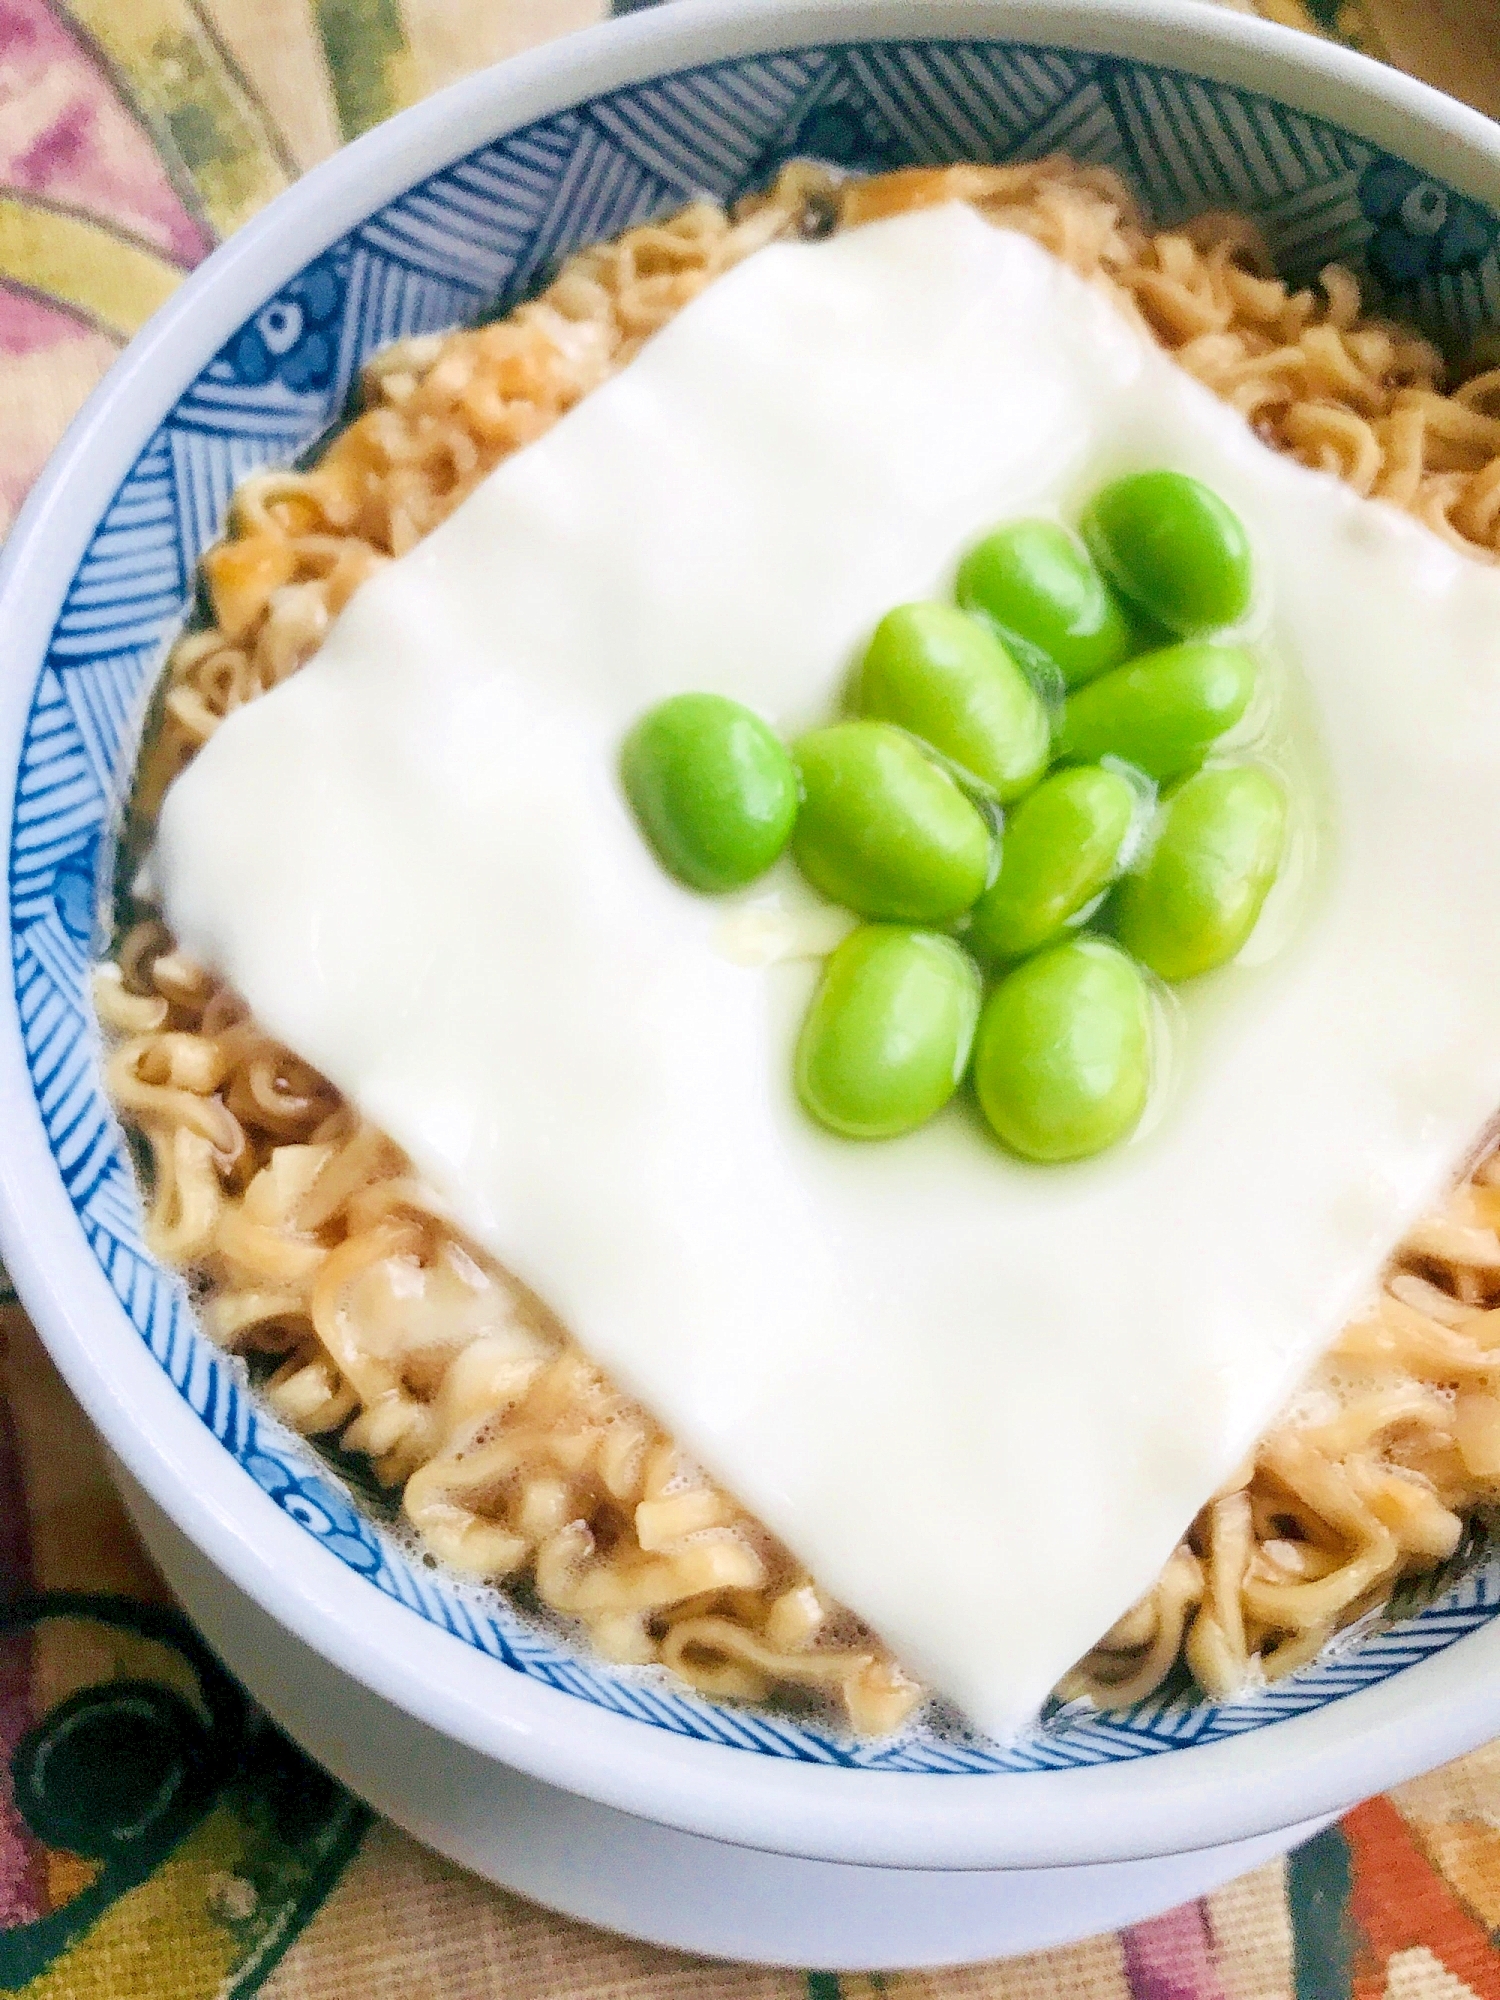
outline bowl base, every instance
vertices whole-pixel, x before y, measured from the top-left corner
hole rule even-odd
[[[279,1725],[343,1783],[415,1838],[490,1881],[568,1916],[659,1945],[716,1958],[819,1970],[889,1970],[969,1963],[1045,1949],[1138,1921],[1216,1888],[1310,1836],[1327,1821],[1313,1821],[1233,1844],[1150,1860],[1033,1870],[907,1870],[826,1862],[740,1847],[652,1823],[540,1783],[440,1734],[353,1681],[304,1645],[226,1580],[116,1465],[116,1477],[135,1524],[174,1591],[216,1651]]]

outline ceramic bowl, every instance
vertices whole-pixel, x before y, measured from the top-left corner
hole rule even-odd
[[[1459,345],[1500,311],[1500,132],[1481,117],[1388,70],[1316,40],[1214,9],[1141,0],[809,0],[687,0],[573,38],[469,80],[374,132],[302,181],[209,261],[147,328],[88,405],[14,532],[1,583],[0,790],[7,801],[9,972],[0,1001],[0,1225],[7,1264],[63,1372],[134,1481],[226,1578],[329,1663],[442,1735],[552,1785],[698,1835],[827,1860],[946,1870],[1107,1863],[1210,1847],[1315,1818],[1500,1731],[1500,1560],[1470,1570],[1418,1614],[1379,1627],[1267,1692],[1222,1705],[1176,1695],[1106,1718],[1075,1704],[1007,1747],[923,1729],[862,1743],[802,1721],[711,1704],[652,1674],[609,1668],[526,1623],[498,1594],[460,1585],[421,1563],[376,1493],[359,1490],[259,1406],[242,1368],[199,1334],[183,1285],[146,1252],[129,1153],[104,1097],[86,986],[144,700],[239,478],[291,459],[337,420],[362,357],[397,337],[448,327],[520,299],[566,253],[705,192],[732,199],[802,153],[858,170],[969,158],[1028,159],[1058,149],[1121,171],[1159,224],[1214,206],[1253,212],[1294,281],[1338,257],[1364,272],[1374,297]]]

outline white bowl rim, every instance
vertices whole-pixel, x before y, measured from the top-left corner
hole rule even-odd
[[[348,1675],[460,1742],[565,1790],[708,1837],[815,1858],[908,1868],[1022,1868],[1140,1859],[1233,1841],[1328,1813],[1468,1750],[1500,1730],[1500,1619],[1384,1682],[1241,1737],[1093,1768],[979,1775],[883,1773],[786,1761],[666,1734],[510,1672],[371,1588],[278,1510],[188,1407],[127,1321],[81,1233],[46,1142],[26,1069],[12,981],[0,996],[0,1251],[56,1363],[114,1454],[225,1575]],[[262,299],[375,208],[484,143],[590,96],[707,62],[818,43],[919,37],[1025,40],[1156,63],[1256,91],[1348,129],[1500,209],[1500,127],[1423,85],[1330,43],[1191,0],[922,0],[678,0],[676,5],[586,30],[459,83],[369,134],[302,179],[206,262],[153,319],[90,399],[22,513],[0,565],[11,667],[0,680],[0,744],[14,761],[56,609],[102,511],[144,443],[194,376]]]

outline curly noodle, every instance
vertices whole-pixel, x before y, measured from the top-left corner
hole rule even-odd
[[[288,1424],[367,1455],[432,1553],[465,1576],[526,1582],[545,1607],[579,1621],[600,1653],[618,1662],[660,1662],[710,1697],[833,1699],[857,1731],[897,1728],[924,1692],[867,1632],[588,1361],[544,1307],[463,1237],[399,1152],[148,920],[133,927],[97,982],[114,1102],[151,1148],[150,1247],[200,1281],[205,1329],[227,1349],[269,1357],[265,1396]],[[365,368],[363,411],[306,471],[266,472],[240,485],[226,536],[202,562],[213,619],[173,649],[132,812],[148,827],[167,783],[226,716],[300,668],[359,583],[445,519],[505,456],[540,436],[717,276],[777,235],[816,235],[951,198],[1036,239],[1094,283],[1273,446],[1412,513],[1473,557],[1500,558],[1500,369],[1444,393],[1442,357],[1417,334],[1363,316],[1357,280],[1330,266],[1316,291],[1287,288],[1247,219],[1223,214],[1150,235],[1115,176],[1052,158],[1029,166],[914,169],[850,183],[802,163],[733,215],[705,202],[573,257],[540,295],[491,325],[398,342]],[[1209,1694],[1230,1695],[1301,1665],[1408,1576],[1438,1569],[1462,1547],[1467,1523],[1500,1492],[1500,1159],[1489,1155],[1400,1248],[1369,1311],[1350,1327],[1246,1465],[1202,1512],[1148,1594],[1065,1680],[1059,1693],[1123,1707],[1157,1689],[1180,1660]]]

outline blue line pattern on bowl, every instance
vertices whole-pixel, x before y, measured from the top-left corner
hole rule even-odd
[[[1054,1710],[1022,1743],[1004,1747],[921,1724],[892,1739],[858,1742],[795,1719],[715,1706],[653,1678],[583,1658],[496,1593],[463,1586],[425,1565],[377,1508],[356,1506],[335,1473],[257,1403],[241,1369],[199,1333],[182,1283],[147,1254],[128,1148],[101,1089],[98,1041],[87,996],[91,914],[104,893],[114,819],[133,762],[144,699],[191,598],[197,557],[220,531],[234,485],[257,468],[289,462],[338,419],[363,358],[391,341],[501,311],[536,287],[563,255],[704,193],[732,200],[801,152],[860,169],[976,158],[1020,162],[1060,150],[1122,172],[1159,226],[1214,206],[1256,215],[1286,276],[1304,282],[1334,258],[1360,271],[1374,298],[1457,344],[1500,315],[1496,217],[1350,134],[1258,96],[1157,67],[1040,46],[909,40],[772,53],[683,72],[602,97],[514,132],[412,188],[349,233],[264,303],[193,383],[146,446],[96,529],[67,594],[34,695],[19,773],[9,878],[16,992],[35,1095],[59,1171],[88,1242],[133,1325],[181,1395],[263,1491],[338,1558],[390,1597],[520,1673],[621,1714],[679,1734],[785,1758],[879,1770],[939,1773],[1024,1772],[1133,1758],[1253,1730],[1382,1680],[1488,1621],[1500,1605],[1500,1561],[1475,1567],[1423,1613],[1377,1629],[1273,1688],[1227,1704],[1163,1695],[1108,1719],[1079,1704]]]

